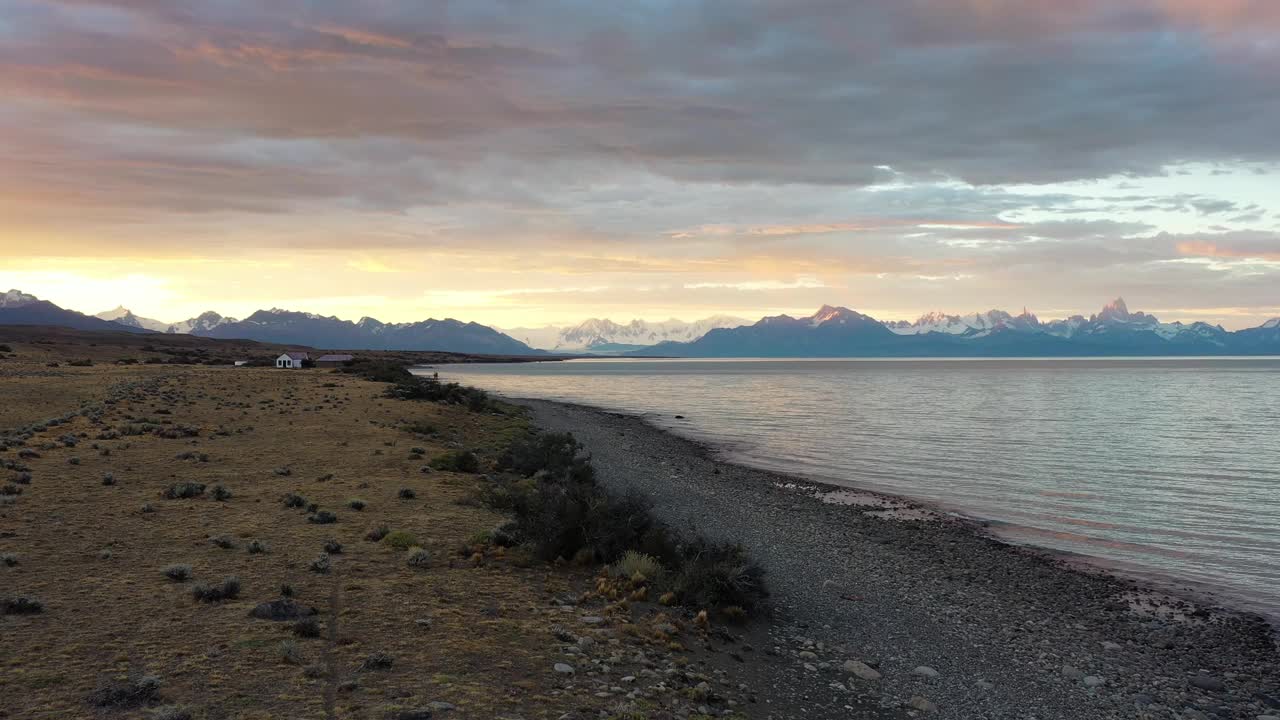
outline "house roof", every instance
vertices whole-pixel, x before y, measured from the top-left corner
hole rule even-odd
[[[309,359],[309,354],[304,352],[287,352],[282,355],[282,357],[286,356],[295,361]]]
[[[344,362],[352,360],[353,356],[349,354],[327,354],[321,356],[316,359],[317,362]]]

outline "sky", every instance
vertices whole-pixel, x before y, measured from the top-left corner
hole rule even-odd
[[[174,322],[210,309],[239,317],[270,306],[391,322],[450,316],[505,327],[568,323],[592,317],[663,319],[812,313],[822,303],[845,305],[882,319],[912,319],[927,311],[1030,310],[1044,319],[1096,311],[1114,296],[1167,320],[1206,320],[1235,330],[1280,315],[1280,3],[1270,0],[697,0],[602,3],[595,0],[0,0],[0,291],[13,287],[90,314],[122,304],[145,316]]]

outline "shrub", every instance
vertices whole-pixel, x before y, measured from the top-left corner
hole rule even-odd
[[[410,449],[410,453],[418,456],[425,455],[426,451],[423,447],[413,447]]]
[[[101,482],[105,486],[111,486],[115,485],[116,481],[114,477],[113,473],[108,472],[103,475]]]
[[[650,555],[633,550],[627,550],[610,568],[611,574],[615,577],[629,579],[639,576],[651,581],[655,581],[659,579],[663,571],[662,567],[658,560]]]
[[[173,564],[164,568],[162,572],[166,577],[175,582],[183,583],[192,578],[192,569],[190,565],[184,564]]]
[[[226,535],[211,537],[210,542],[217,547],[224,549],[234,549],[236,546],[234,539]]]
[[[264,542],[255,538],[247,544],[247,552],[250,554],[264,554],[268,552],[268,545]]]
[[[278,467],[273,470],[274,474],[281,476],[291,476],[291,469],[286,466],[284,467]]]
[[[448,451],[432,459],[427,465],[436,470],[464,473],[479,473],[479,462],[477,457],[472,451]]]
[[[295,592],[294,588],[289,584],[282,584],[280,588],[280,593],[282,597],[286,598],[290,598],[294,596]]]
[[[241,587],[239,579],[234,576],[227,576],[221,583],[213,585],[197,584],[192,589],[192,595],[195,600],[210,603],[237,598]]]
[[[516,440],[498,458],[497,469],[501,471],[510,471],[525,477],[530,477],[540,471],[559,476],[568,473],[580,458],[582,446],[570,433],[535,433]]]
[[[381,541],[390,533],[390,529],[385,524],[372,529],[366,534],[365,539],[372,542],[377,542]]]
[[[212,488],[211,493],[212,498],[216,501],[227,501],[233,496],[232,492],[220,483]]]
[[[25,471],[20,471],[14,477],[14,482],[21,485],[27,485],[31,484],[32,476],[31,472]]]
[[[161,495],[168,499],[188,499],[197,497],[203,495],[205,491],[205,485],[201,483],[189,482],[181,482],[170,485]]]
[[[357,511],[362,511],[367,505],[366,501],[356,498],[348,501],[347,506],[351,509]]]
[[[741,546],[725,543],[714,543],[703,538],[698,538],[684,544],[681,549],[682,563],[674,581],[674,587],[683,602],[700,607],[737,606],[747,611],[756,609],[768,595],[763,582],[764,570],[757,564],[749,560]]]
[[[394,661],[393,657],[384,652],[375,652],[366,658],[358,668],[362,671],[368,671],[387,670],[391,668]]]
[[[289,508],[299,508],[306,507],[309,503],[304,497],[292,492],[285,495],[282,499],[282,503]]]
[[[14,484],[6,484],[0,488],[0,495],[9,496],[15,496],[19,495],[23,492],[23,488]]]
[[[6,597],[0,600],[0,614],[7,615],[14,615],[35,614],[42,613],[44,609],[43,605],[38,599],[22,596],[16,596],[12,597]]]
[[[328,539],[323,546],[324,552],[331,555],[343,553],[343,545],[335,539]]]
[[[381,542],[389,547],[401,550],[405,550],[418,544],[416,539],[413,534],[403,530],[396,530],[387,534],[382,538]]]
[[[290,639],[284,639],[278,646],[278,651],[281,658],[285,663],[296,665],[304,665],[304,660],[300,648],[294,640]]]
[[[19,556],[13,553],[0,553],[0,563],[7,567],[12,567],[19,564]]]
[[[409,488],[401,488],[398,493],[398,497],[403,500],[410,500],[416,498],[416,493],[413,489]]]
[[[309,569],[313,572],[320,574],[328,574],[332,568],[330,557],[327,553],[322,553],[309,564]]]
[[[123,681],[112,681],[102,684],[88,696],[88,702],[96,707],[122,709],[135,707],[149,703],[157,697],[161,683],[158,677],[149,675],[132,677]]]
[[[79,457],[72,457],[68,458],[69,465],[77,466],[81,464],[81,461]]]
[[[318,510],[307,518],[308,522],[315,524],[331,524],[337,522],[337,516],[332,512],[325,510]]]
[[[411,547],[408,552],[407,563],[410,567],[422,569],[430,567],[432,557],[430,552],[420,547]]]
[[[318,620],[314,617],[307,617],[297,620],[292,627],[292,631],[296,636],[304,638],[318,638],[321,634],[321,626]]]
[[[647,500],[636,494],[612,495],[597,483],[590,460],[581,454],[581,445],[568,434],[545,434],[519,439],[499,458],[498,467],[524,479],[502,478],[484,490],[488,503],[514,513],[514,537],[526,542],[544,559],[571,558],[580,561],[596,560],[613,563],[612,573],[629,578],[639,574],[651,580],[669,579],[681,601],[703,607],[737,606],[747,611],[759,608],[768,594],[763,582],[764,569],[750,560],[740,546],[710,541],[700,536],[685,537],[654,520]]]

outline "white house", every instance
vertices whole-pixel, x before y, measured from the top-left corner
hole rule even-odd
[[[297,369],[303,367],[303,361],[309,359],[308,353],[289,352],[277,357],[275,365],[278,368]]]

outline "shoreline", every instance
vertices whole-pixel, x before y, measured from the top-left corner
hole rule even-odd
[[[632,412],[575,402],[510,396],[504,398],[518,405],[529,402],[552,403],[586,412],[636,420],[653,429],[689,444],[708,460],[775,476],[785,483],[793,483],[797,492],[807,491],[815,495],[850,493],[873,497],[883,502],[900,506],[903,511],[918,510],[948,521],[964,524],[969,531],[1013,548],[1042,555],[1048,560],[1062,563],[1074,571],[1086,574],[1101,574],[1139,587],[1142,592],[1165,596],[1223,613],[1263,619],[1269,626],[1273,639],[1280,648],[1280,613],[1250,606],[1250,601],[1242,596],[1220,598],[1212,588],[1192,580],[1162,573],[1136,564],[1126,565],[1087,553],[1051,548],[1031,542],[1018,542],[999,530],[1003,527],[1016,531],[1025,527],[1016,523],[975,515],[945,504],[864,485],[840,482],[831,477],[794,474],[777,469],[764,462],[754,462],[748,453],[717,445],[693,432],[682,432],[676,424],[664,425],[656,421],[662,416],[646,412]],[[854,505],[852,509],[875,510],[869,505]]]
[[[715,446],[656,424],[651,417],[563,402],[509,397],[510,401],[529,407],[536,423],[547,429],[572,431],[594,456],[603,481],[617,489],[639,489],[654,500],[656,513],[673,526],[693,525],[723,539],[741,542],[770,569],[771,585],[780,600],[780,652],[791,637],[829,635],[819,646],[843,650],[830,660],[835,666],[853,658],[878,668],[884,679],[870,684],[884,707],[902,707],[924,692],[943,717],[1026,717],[1025,697],[1034,696],[1039,718],[1069,718],[1086,707],[1097,717],[1197,717],[1188,713],[1229,708],[1225,717],[1255,718],[1280,711],[1280,665],[1272,626],[1258,613],[1201,604],[1150,582],[1039,547],[1005,542],[979,520],[910,498],[781,473],[736,462]],[[898,509],[932,516],[926,521],[883,519],[860,512],[869,508],[824,502],[822,494],[854,493]],[[881,641],[867,627],[885,628],[898,642]],[[872,593],[881,597],[875,608],[861,608]],[[799,663],[799,677],[807,677],[814,663]],[[940,670],[938,677],[915,672],[920,666]],[[811,717],[838,716],[814,707]],[[858,594],[834,591],[857,586]],[[839,691],[827,704],[838,707]]]

